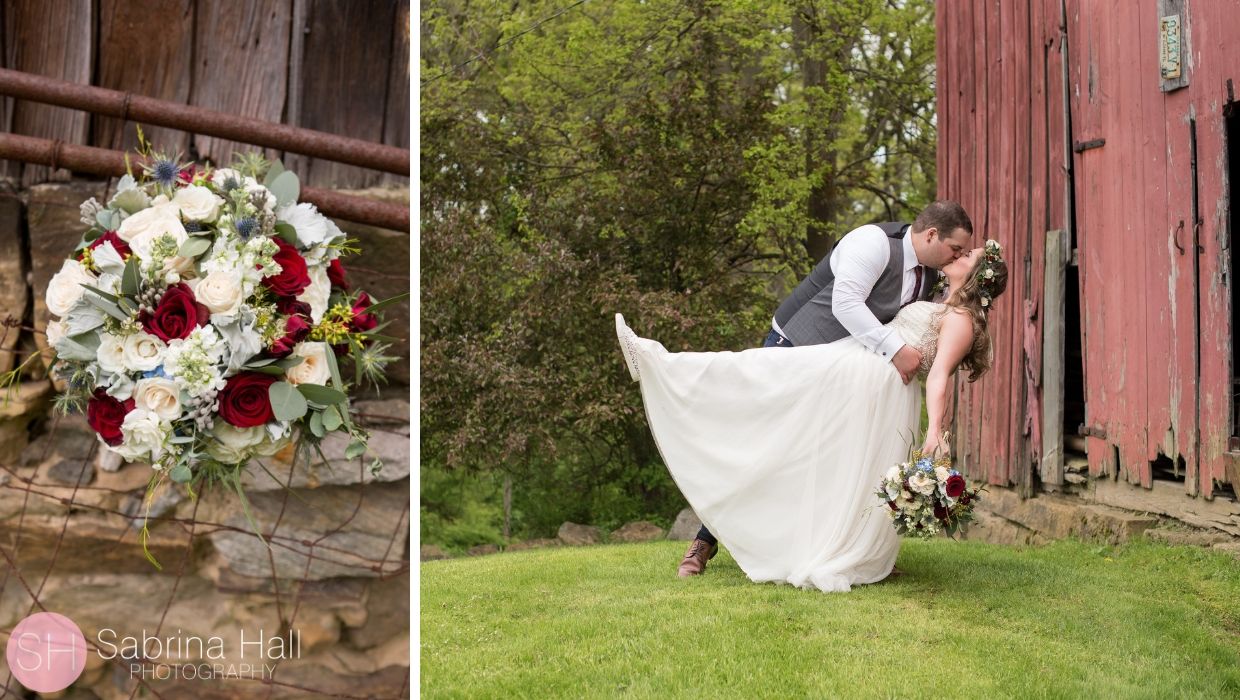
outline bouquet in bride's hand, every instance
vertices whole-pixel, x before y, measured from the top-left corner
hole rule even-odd
[[[892,466],[883,477],[876,494],[886,505],[894,527],[901,536],[910,535],[928,539],[938,535],[942,531],[953,537],[961,525],[973,520],[973,509],[985,487],[970,491],[963,476],[952,467],[950,455],[926,456],[919,450],[913,450],[908,461]]]

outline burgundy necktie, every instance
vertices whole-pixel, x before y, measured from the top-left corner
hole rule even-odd
[[[915,285],[913,295],[911,300],[909,303],[919,300],[920,291],[922,280],[922,266],[918,265],[915,269]]]

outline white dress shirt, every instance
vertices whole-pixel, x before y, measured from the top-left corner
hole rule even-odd
[[[891,254],[890,240],[881,227],[874,225],[864,225],[851,231],[842,238],[831,253],[830,264],[834,277],[834,289],[832,295],[832,313],[842,326],[868,349],[888,359],[892,358],[905,344],[896,331],[883,325],[865,304],[877,282],[889,263]],[[915,270],[919,265],[912,242],[911,230],[904,238],[904,272],[901,290],[901,305],[912,301],[916,280]],[[923,270],[923,284],[927,283],[927,274]],[[782,330],[773,321],[773,327],[782,334]]]

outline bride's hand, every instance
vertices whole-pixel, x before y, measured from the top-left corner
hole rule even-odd
[[[933,458],[940,446],[940,442],[938,437],[930,433],[926,438],[920,451],[923,456],[929,457]]]

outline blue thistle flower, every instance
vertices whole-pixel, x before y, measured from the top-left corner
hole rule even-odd
[[[231,175],[226,178],[220,186],[221,190],[226,194],[233,190],[240,188],[242,186],[241,182]]]
[[[184,227],[187,233],[194,233],[201,232],[204,230],[200,222],[195,221],[191,221],[184,224]]]
[[[235,225],[238,233],[243,239],[248,240],[255,232],[259,222],[254,217],[245,217],[237,221]]]
[[[156,162],[152,170],[152,174],[154,178],[160,185],[167,186],[172,186],[175,182],[179,173],[179,169],[174,162],[164,159]]]

